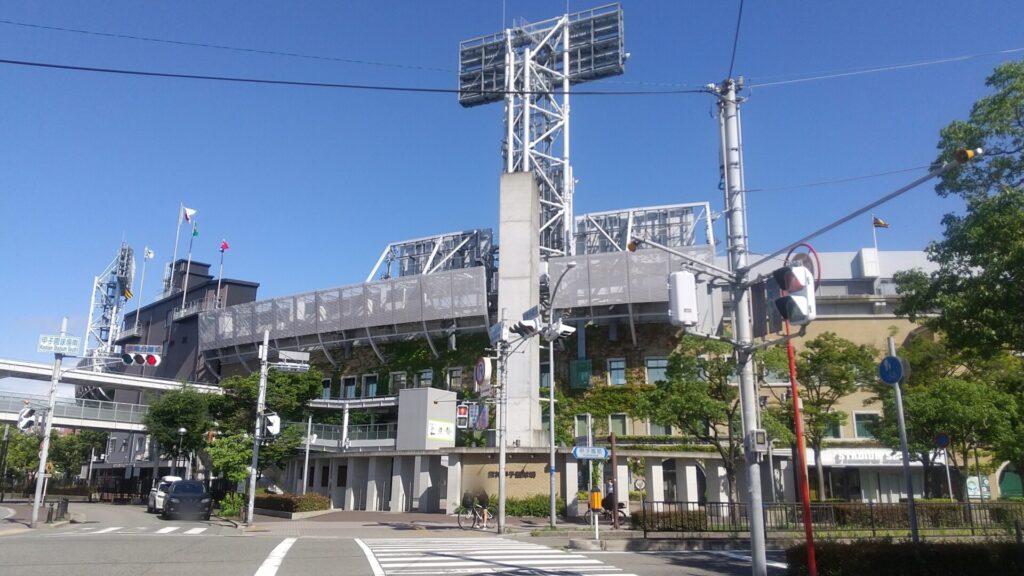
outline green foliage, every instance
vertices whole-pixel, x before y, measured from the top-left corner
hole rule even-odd
[[[829,430],[843,425],[848,415],[835,407],[842,399],[857,390],[859,386],[871,384],[876,381],[876,359],[878,351],[869,346],[855,344],[830,332],[826,332],[807,342],[796,358],[797,379],[800,384],[799,394],[802,401],[802,414],[804,422],[804,435],[808,446],[815,452],[818,471],[818,497],[824,498],[824,477],[820,455]],[[788,357],[781,366],[781,359],[777,356],[769,356],[763,359],[766,365],[779,372],[788,371]],[[784,420],[784,414],[775,412],[771,414],[777,420],[773,425],[792,420],[791,416]]]
[[[259,373],[254,373],[247,376],[236,376],[225,379],[221,384],[225,391],[224,395],[212,398],[210,402],[210,412],[219,425],[219,429],[226,434],[234,434],[242,432],[251,432],[255,421],[259,387]],[[267,410],[275,412],[285,421],[305,421],[306,402],[321,395],[322,385],[322,376],[318,370],[312,369],[305,373],[294,373],[271,370],[268,374],[266,396]]]
[[[708,519],[705,510],[680,510],[671,512],[648,512],[644,514],[634,514],[630,517],[632,529],[643,530],[662,532],[703,532],[708,531]]]
[[[170,391],[151,403],[143,421],[149,434],[156,440],[163,455],[170,457],[176,457],[202,448],[205,443],[205,434],[211,427],[208,411],[210,395],[198,392],[186,386],[182,389]],[[187,431],[181,436],[178,432],[181,427]]]
[[[223,517],[240,517],[242,510],[246,503],[245,495],[235,492],[228,492],[218,504],[219,510],[219,515]]]
[[[293,427],[287,427],[276,437],[264,443],[260,450],[259,457],[259,467],[262,470],[271,465],[283,468],[295,449],[299,447],[305,435],[305,431],[301,427],[295,426]]]
[[[585,390],[565,393],[561,387],[555,387],[556,408],[556,441],[570,446],[574,444],[575,417],[578,414],[590,413],[592,418],[593,433],[596,438],[608,435],[608,415],[615,413],[634,414],[637,410],[637,399],[639,394],[645,387],[629,385],[625,386],[601,386]],[[547,397],[547,388],[541,390],[541,397]]]
[[[17,481],[23,480],[31,473],[37,470],[39,464],[38,453],[41,441],[40,437],[35,434],[22,432],[12,428],[9,437],[7,460],[8,476]]]
[[[732,347],[726,343],[685,335],[668,358],[667,380],[655,386],[636,391],[636,413],[650,418],[656,423],[673,426],[694,438],[710,444],[720,455],[729,486],[730,501],[736,501],[735,477],[737,464],[741,458],[743,446],[738,387],[729,384],[736,369]]]
[[[550,505],[549,496],[544,494],[538,494],[523,498],[506,497],[506,515],[513,517],[548,517],[550,513]],[[556,500],[556,513],[560,515],[564,515],[566,510],[566,505],[564,500],[559,496]],[[498,498],[492,495],[488,501],[496,503]]]
[[[248,476],[248,469],[251,463],[253,439],[245,434],[234,434],[232,435],[218,437],[208,444],[206,450],[210,458],[214,473],[221,474],[231,482],[236,484],[245,480]]]
[[[983,542],[971,543],[927,543],[859,541],[851,543],[819,542],[815,544],[818,573],[823,576],[848,576],[869,574],[875,576],[932,576],[943,574],[962,576],[1001,574],[1019,574],[1024,572],[1024,546],[1008,543]],[[786,550],[788,575],[809,575],[806,546],[802,544]]]
[[[255,508],[288,512],[306,512],[330,509],[330,502],[327,497],[317,493],[297,494],[277,494],[256,495],[254,503]]]

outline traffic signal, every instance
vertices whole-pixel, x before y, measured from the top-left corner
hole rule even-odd
[[[541,318],[533,318],[529,320],[522,320],[511,327],[510,331],[513,333],[525,338],[531,337],[540,331]]]
[[[544,329],[544,338],[549,342],[572,335],[576,330],[576,328],[562,322],[562,319],[559,319],[549,327]]]
[[[121,355],[121,360],[124,365],[132,365],[149,366],[153,367],[158,366],[161,362],[161,356],[154,354],[146,354],[136,353],[132,354],[126,353]]]
[[[266,436],[277,436],[281,431],[281,420],[280,416],[273,412],[264,413],[264,425]]]
[[[469,416],[469,408],[468,404],[463,403],[457,405],[456,420],[456,428],[460,429],[464,429],[468,428]]]
[[[783,292],[783,296],[775,300],[775,304],[782,318],[795,325],[805,325],[816,318],[816,310],[814,278],[812,273],[808,268],[798,265],[790,265],[773,271],[773,278]]]
[[[18,429],[22,431],[26,431],[36,425],[35,413],[35,409],[29,407],[25,407],[19,412],[17,424]]]
[[[679,271],[669,274],[669,317],[672,324],[678,326],[694,326],[698,324],[699,319],[697,306],[696,277],[691,271]]]

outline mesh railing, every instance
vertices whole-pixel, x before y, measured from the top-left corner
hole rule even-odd
[[[148,410],[148,406],[143,405],[84,399],[70,399],[58,398],[54,408],[54,417],[78,420],[97,420],[130,424],[141,424],[144,416]],[[0,395],[0,412],[17,413],[25,406],[25,402],[38,410],[47,406],[49,401],[48,396],[21,394],[10,392],[5,392]]]

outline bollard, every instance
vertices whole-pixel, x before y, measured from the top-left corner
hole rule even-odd
[[[54,508],[54,504],[50,503],[48,507],[46,523],[52,523],[53,521]]]

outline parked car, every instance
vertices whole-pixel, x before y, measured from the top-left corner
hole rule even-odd
[[[147,512],[152,513],[162,512],[164,505],[165,496],[166,492],[172,483],[178,481],[182,481],[181,477],[168,475],[161,478],[158,484],[151,489],[148,499],[147,508]]]
[[[177,481],[172,483],[166,493],[162,515],[163,519],[172,519],[183,516],[192,516],[199,517],[205,520],[210,520],[212,508],[212,499],[203,482],[194,481]]]

